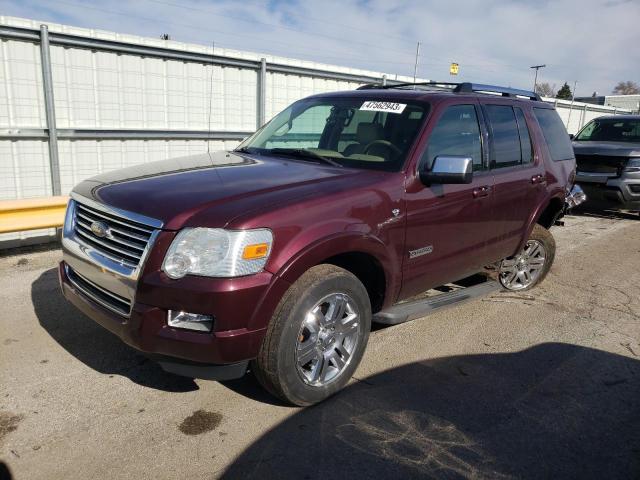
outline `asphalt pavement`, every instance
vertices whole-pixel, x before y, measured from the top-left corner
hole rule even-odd
[[[1,256],[0,262],[0,458],[14,479],[229,479],[454,478],[640,478],[640,219],[637,214],[591,213],[567,216],[565,226],[552,229],[558,245],[556,261],[544,284],[527,293],[500,293],[408,323],[373,331],[364,359],[351,383],[342,393],[315,407],[301,409],[285,406],[262,391],[251,375],[233,382],[200,381],[170,375],[74,309],[61,296],[56,275],[59,249]]]

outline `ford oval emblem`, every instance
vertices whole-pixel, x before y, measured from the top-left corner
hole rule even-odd
[[[98,237],[102,238],[106,237],[109,233],[109,227],[106,223],[99,221],[94,221],[90,226],[92,233]]]

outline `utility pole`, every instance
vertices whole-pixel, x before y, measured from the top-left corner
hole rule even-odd
[[[572,98],[570,106],[570,108],[568,116],[566,128],[569,129],[569,127],[572,111],[574,105],[575,97],[575,93],[577,84],[577,80],[575,80],[574,83],[572,94]]]
[[[418,61],[420,49],[421,42],[417,42],[417,46],[416,53],[414,69],[414,74],[413,83],[415,84],[416,83],[417,73]],[[415,85],[413,87],[413,89],[415,89]]]
[[[540,65],[536,65],[529,67],[532,69],[536,69],[534,81],[534,86],[533,90],[535,93],[537,86],[537,82],[538,70],[541,68],[543,68],[547,66],[544,64]]]

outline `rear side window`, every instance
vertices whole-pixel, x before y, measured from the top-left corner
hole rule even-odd
[[[495,168],[499,168],[517,165],[521,164],[521,147],[517,121],[512,107],[500,105],[486,105],[486,109],[491,127],[493,145],[491,159],[491,165]]]
[[[516,115],[520,137],[521,151],[522,163],[528,163],[532,162],[533,158],[533,153],[531,140],[529,131],[523,111],[519,108],[514,108]]]
[[[540,126],[549,149],[552,160],[557,161],[572,159],[574,158],[574,154],[570,139],[565,127],[556,111],[551,109],[534,108],[533,111]]]
[[[434,159],[438,156],[452,156],[471,157],[473,161],[473,171],[483,170],[480,129],[474,105],[455,105],[447,108],[434,128],[429,138],[426,150],[421,160],[421,165],[431,169]]]

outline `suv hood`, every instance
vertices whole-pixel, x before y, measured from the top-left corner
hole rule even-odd
[[[362,171],[282,158],[258,156],[223,151],[212,153],[166,160],[139,165],[99,175],[84,181],[74,188],[75,193],[110,206],[144,215],[162,221],[165,229],[178,229],[192,222],[200,226],[223,227],[237,216],[268,204],[274,204],[302,197],[320,191],[322,183],[341,181],[350,182],[345,178],[352,177]],[[198,214],[206,210],[207,214],[197,218]]]
[[[572,144],[574,149],[574,153],[578,155],[603,155],[610,156],[631,157],[640,156],[640,144],[627,142],[583,141],[574,141]]]

